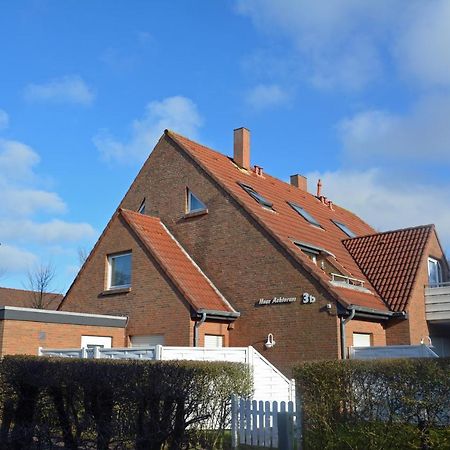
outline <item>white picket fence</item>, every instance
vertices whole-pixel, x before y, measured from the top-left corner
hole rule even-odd
[[[232,447],[235,448],[240,444],[286,450],[292,450],[296,441],[298,450],[301,440],[301,422],[300,411],[297,410],[295,403],[291,401],[287,402],[246,400],[233,397],[232,402]]]
[[[252,347],[227,347],[215,348],[193,347],[178,347],[157,345],[148,347],[104,348],[97,346],[90,348],[66,349],[49,349],[39,348],[38,355],[50,357],[83,358],[126,359],[155,360],[183,360],[236,362],[248,365],[253,375],[254,389],[252,399],[256,400],[284,402],[295,400],[295,383],[282,374],[279,370],[257,351]]]

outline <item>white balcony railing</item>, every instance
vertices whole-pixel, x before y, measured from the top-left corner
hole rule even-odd
[[[450,282],[441,282],[441,283],[430,285],[425,287],[425,294],[426,316],[427,321],[433,322],[442,321],[446,322],[450,320]]]

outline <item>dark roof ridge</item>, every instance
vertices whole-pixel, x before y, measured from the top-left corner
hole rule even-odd
[[[343,239],[342,241],[343,243],[351,241],[353,242],[360,239],[376,236],[380,235],[384,235],[398,232],[402,232],[410,230],[413,230],[421,228],[428,228],[431,230],[435,228],[435,224],[425,224],[427,225],[422,225],[414,226],[403,228],[392,230],[388,230],[380,232],[369,234],[358,236],[356,236],[352,238]]]
[[[204,170],[206,174],[240,205],[243,210],[283,249],[307,272],[311,274],[320,285],[325,288],[334,299],[346,307],[349,307],[352,303],[347,300],[319,273],[317,268],[312,266],[307,260],[306,256],[301,255],[288,246],[280,237],[267,226],[265,222],[249,209],[244,202],[226,187],[217,176],[184,145],[177,137],[184,139],[210,151],[217,153],[223,158],[224,155],[192,140],[169,130],[165,130],[164,133],[200,167]],[[374,290],[381,303],[384,304],[383,300],[379,298],[378,293]],[[288,186],[291,186],[284,182],[282,182]],[[387,309],[389,308],[385,305]]]

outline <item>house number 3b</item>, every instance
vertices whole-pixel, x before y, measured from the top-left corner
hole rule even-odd
[[[302,302],[303,304],[314,303],[316,300],[315,296],[312,295],[307,293],[303,293],[302,298]]]

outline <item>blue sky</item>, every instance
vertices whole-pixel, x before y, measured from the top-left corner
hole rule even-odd
[[[326,196],[357,213],[380,231],[434,222],[444,246],[450,250],[450,2],[443,0],[379,0],[375,1],[335,0],[313,3],[305,0],[167,1],[20,1],[0,3],[0,18],[2,67],[0,78],[0,285],[22,288],[28,271],[40,264],[53,264],[56,272],[53,289],[66,291],[79,267],[78,249],[90,250],[165,127],[170,128],[230,155],[233,129],[244,125],[252,130],[252,162],[285,181],[291,173],[307,174],[311,192],[320,176]]]

